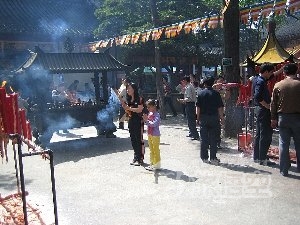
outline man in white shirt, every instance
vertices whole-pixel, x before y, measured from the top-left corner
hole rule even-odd
[[[184,98],[182,99],[178,99],[179,102],[186,105],[186,109],[185,107],[187,120],[188,122],[189,132],[190,133],[186,136],[189,137],[193,140],[199,140],[199,134],[196,127],[196,108],[195,103],[197,99],[196,92],[194,87],[190,82],[190,76],[185,76],[183,79],[183,81],[185,88]]]

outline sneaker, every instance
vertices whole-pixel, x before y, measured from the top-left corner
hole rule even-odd
[[[213,165],[219,165],[220,164],[220,160],[216,158],[216,159],[211,160],[210,163]]]
[[[156,171],[161,169],[161,163],[159,162],[153,165],[151,165],[154,169]]]
[[[140,161],[136,161],[132,164],[135,166],[141,166],[142,165]]]
[[[288,172],[282,172],[284,171],[280,172],[281,175],[285,177],[288,177],[289,176]]]
[[[260,162],[260,165],[267,166],[272,166],[276,165],[276,163],[268,160],[264,160]]]
[[[220,159],[216,157],[215,160],[218,160],[216,161],[220,162]]]
[[[144,164],[143,161],[144,160],[137,160],[131,165],[138,166],[142,166]]]
[[[155,168],[154,167],[150,165],[150,166],[145,167],[146,170],[151,171],[155,171],[157,169]]]
[[[135,159],[132,160],[134,161],[130,162],[130,165],[136,165],[134,164],[138,161]]]
[[[195,140],[200,141],[200,138],[198,137],[192,137],[191,140]]]
[[[256,159],[254,159],[254,163],[258,163],[259,165],[260,161],[261,160]]]
[[[202,159],[203,163],[211,164],[209,163],[211,162],[207,159]]]

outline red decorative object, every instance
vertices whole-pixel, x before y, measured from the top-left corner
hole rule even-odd
[[[252,135],[249,133],[246,134],[245,132],[238,134],[238,147],[241,148],[245,148],[249,146],[251,144],[252,140]]]
[[[252,81],[248,80],[246,85],[239,85],[240,89],[239,90],[239,95],[237,101],[237,105],[244,105],[246,108],[249,104],[249,102],[252,97]]]
[[[0,111],[2,119],[4,133],[8,132],[7,131],[7,117],[5,113],[6,105],[6,92],[5,88],[1,87],[0,88]]]
[[[9,95],[7,95],[5,101],[4,113],[5,117],[5,129],[6,133],[11,134],[15,133],[14,127],[14,123],[16,123],[12,120],[14,120],[13,111],[13,97]]]
[[[28,137],[27,123],[25,122],[27,122],[26,119],[26,113],[25,109],[19,109],[20,122],[22,129],[22,133],[25,139],[29,138]]]
[[[10,95],[13,97],[13,117],[14,125],[13,123],[15,133],[21,134],[21,127],[19,115],[18,99],[18,95],[17,93],[14,93]]]
[[[28,140],[32,140],[32,135],[31,126],[29,121],[26,121],[27,132],[27,136]]]

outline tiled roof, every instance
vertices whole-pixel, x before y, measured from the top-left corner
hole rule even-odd
[[[105,52],[103,53],[49,53],[37,52],[39,53],[32,52],[31,55],[16,72],[21,72],[28,69],[32,69],[41,68],[46,70],[52,73],[85,73],[99,71],[119,71],[123,70],[127,67],[109,54]]]
[[[92,36],[97,23],[97,19],[94,15],[95,6],[87,0],[0,0],[0,33],[2,37],[6,34],[15,35],[21,34],[19,35],[29,34],[34,35],[39,34],[52,36],[72,35],[81,37],[88,36]]]

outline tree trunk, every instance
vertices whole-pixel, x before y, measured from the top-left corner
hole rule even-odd
[[[239,59],[239,0],[230,0],[227,8],[224,14],[223,24],[224,26],[224,58],[232,58],[232,65],[228,66],[224,66],[223,70],[227,82],[240,82]],[[226,101],[226,111],[225,132],[225,136],[230,137],[237,137],[237,135],[241,130],[243,119],[243,114],[240,108],[236,107],[236,103],[238,95],[238,88],[231,88],[231,95],[230,99]],[[224,5],[225,7],[225,1],[223,1]]]
[[[161,70],[161,58],[160,53],[159,40],[155,40],[155,64],[156,72],[155,76],[157,93],[157,100],[159,101],[160,113],[161,118],[164,119],[166,118],[166,115],[163,102],[164,100],[163,88]],[[150,0],[150,5],[152,18],[153,26],[155,27],[159,27],[158,18],[159,20],[158,16],[156,0]]]

